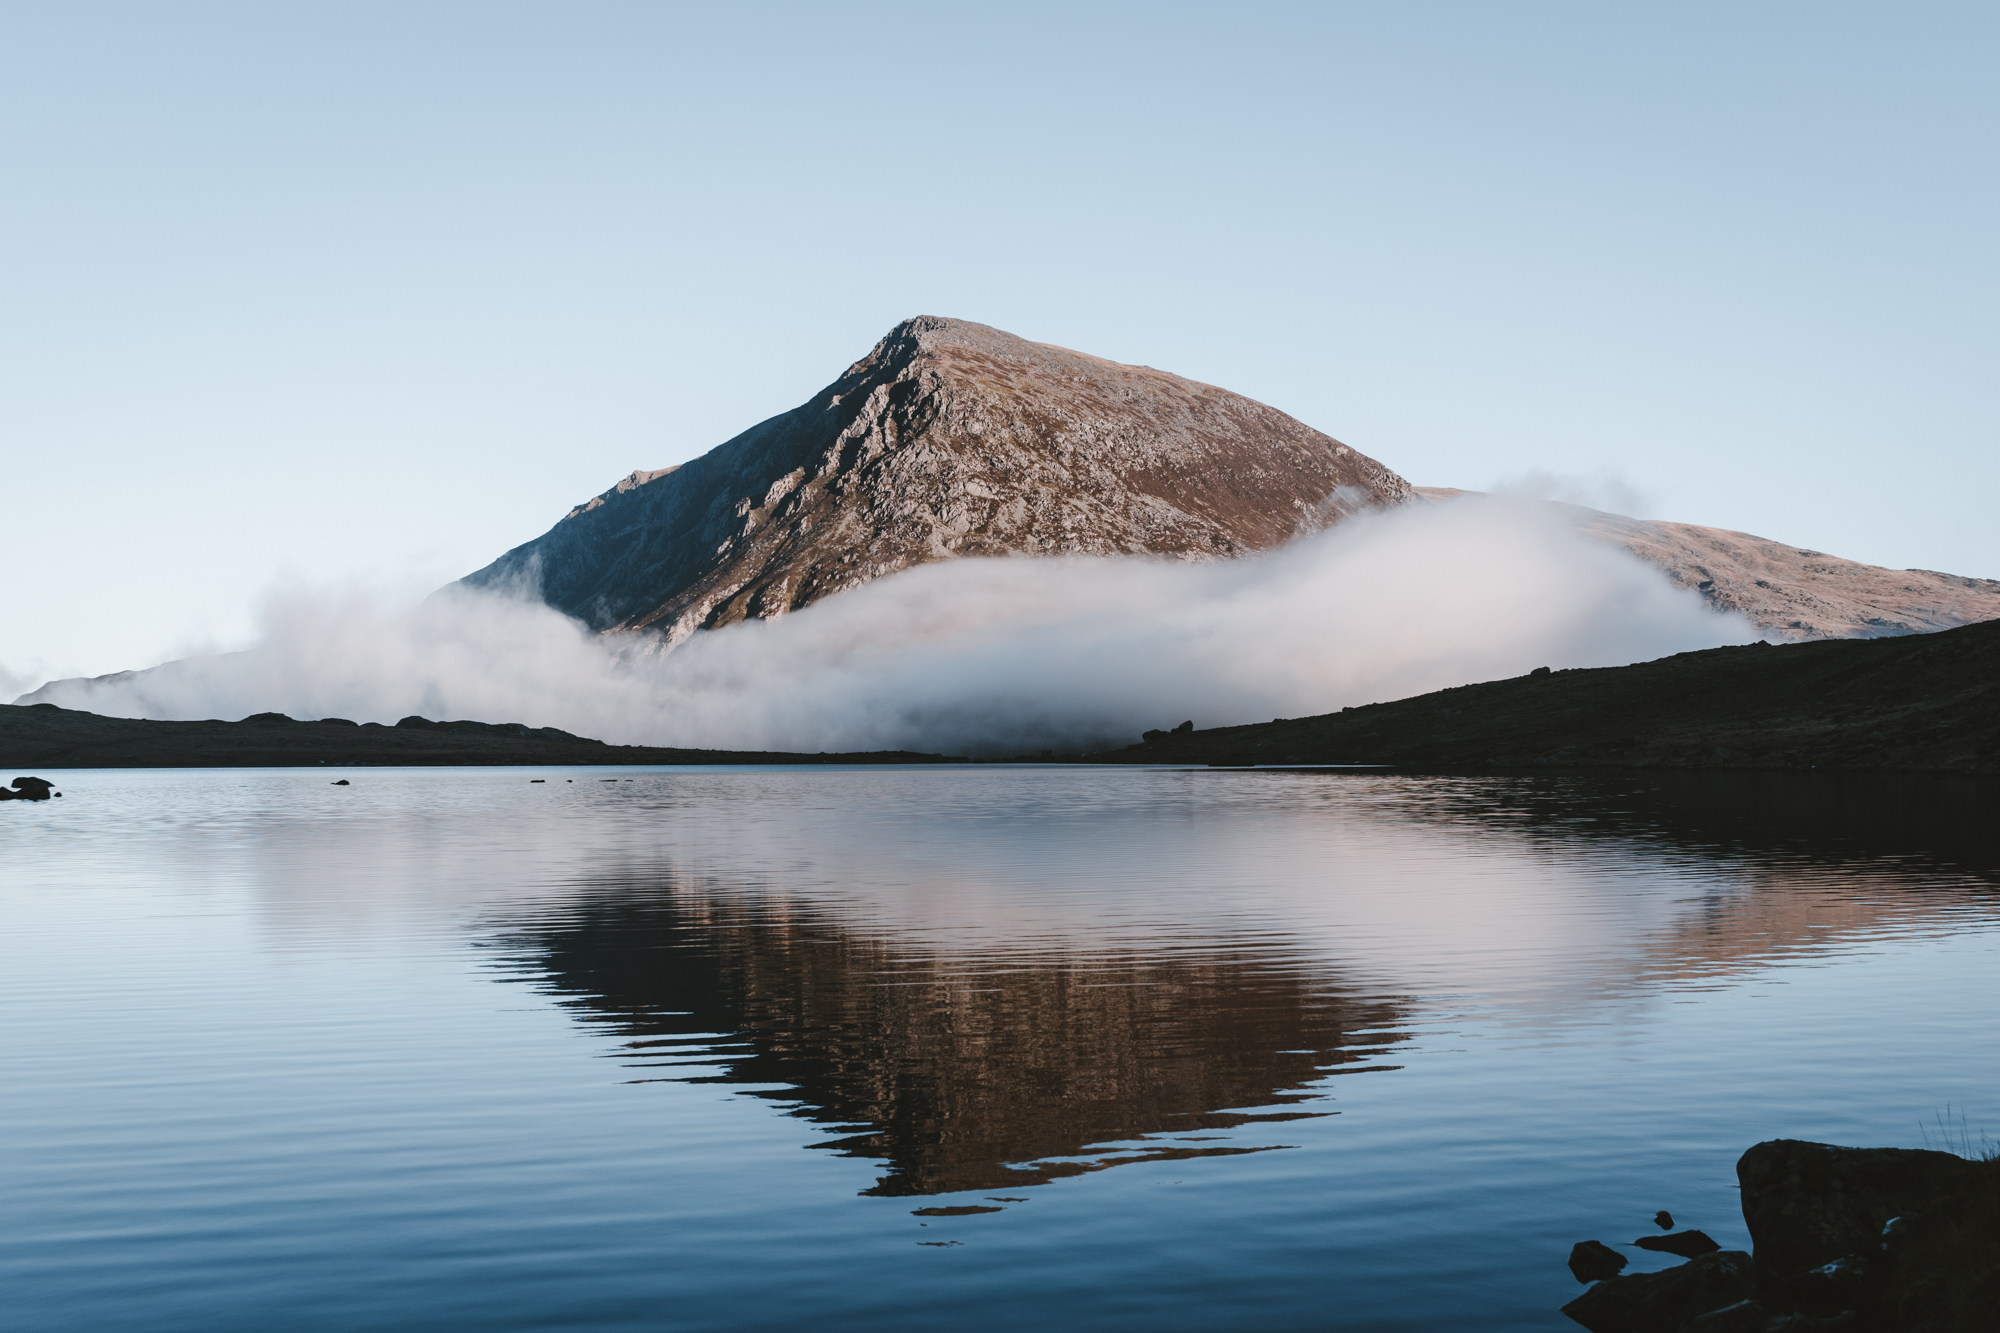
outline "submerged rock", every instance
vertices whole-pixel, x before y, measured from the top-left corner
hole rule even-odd
[[[1690,1230],[1663,1236],[1650,1236],[1637,1239],[1634,1244],[1642,1249],[1690,1258],[1718,1251],[1723,1247],[1701,1230]]]
[[[1577,1243],[1572,1249],[1567,1265],[1579,1283],[1589,1283],[1617,1276],[1627,1264],[1626,1258],[1595,1239]]]

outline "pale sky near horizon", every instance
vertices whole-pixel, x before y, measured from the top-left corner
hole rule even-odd
[[[417,3],[323,6],[0,4],[0,499],[10,563],[0,590],[0,694],[250,640],[258,594],[281,581],[423,590],[481,566],[630,471],[681,462],[811,395],[907,315],[942,314],[1226,386],[1281,408],[1424,484],[1474,487],[1552,473],[1644,515],[1737,528],[1867,562],[2000,578],[2000,410],[1994,400],[2000,9],[1946,4],[748,5]]]

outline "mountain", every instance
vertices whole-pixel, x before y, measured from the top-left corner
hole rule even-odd
[[[599,629],[658,630],[672,640],[749,617],[772,617],[909,566],[960,556],[1013,554],[1150,554],[1205,561],[1268,548],[1362,507],[1403,504],[1412,487],[1388,468],[1273,408],[1219,388],[1142,366],[1120,364],[959,320],[920,316],[900,324],[842,376],[796,409],[764,421],[684,466],[632,474],[463,582],[488,588],[527,580],[552,605]]]
[[[1933,632],[2000,617],[2000,582],[1925,570],[1876,567],[1746,533],[1683,523],[1637,519],[1572,505],[1556,505],[1587,536],[1622,547],[1664,571],[1678,585],[1699,591],[1716,608],[1742,613],[1772,639],[1866,638]],[[1474,493],[1448,488],[1418,487],[1418,498],[1439,502]]]
[[[1378,462],[1268,406],[1209,385],[1036,342],[968,321],[923,316],[901,323],[838,379],[798,408],[765,421],[683,466],[634,473],[565,516],[555,527],[463,580],[474,587],[530,585],[550,604],[600,630],[655,630],[677,643],[695,630],[781,614],[911,565],[963,556],[1022,554],[1147,554],[1206,560],[1268,549],[1361,508],[1446,500],[1467,492],[1413,486]],[[2000,617],[2000,581],[1870,566],[1744,533],[1559,506],[1585,534],[1627,549],[1722,609],[1741,612],[1771,638],[1876,637],[1924,632]]]

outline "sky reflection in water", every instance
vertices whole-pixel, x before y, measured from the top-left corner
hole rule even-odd
[[[0,1262],[10,1327],[918,1327],[1555,1329],[1573,1284],[1560,1264],[1571,1240],[1630,1241],[1656,1207],[1741,1245],[1729,1167],[1748,1143],[1777,1135],[1905,1144],[1946,1104],[2000,1130],[2000,1073],[1983,1053],[1996,934],[1990,785],[1770,775],[1444,778],[1197,771],[815,770],[357,772],[344,790],[320,772],[75,773],[66,798],[7,821],[7,1171]]]

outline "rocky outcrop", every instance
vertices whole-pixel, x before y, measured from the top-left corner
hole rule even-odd
[[[1922,570],[1876,567],[1747,533],[1683,523],[1637,519],[1573,505],[1551,504],[1588,536],[1621,547],[1662,570],[1676,585],[1696,591],[1718,609],[1742,613],[1771,639],[1872,638],[1930,632],[2000,618],[2000,581]],[[1470,492],[1447,488],[1416,487],[1418,498],[1441,502]]]
[[[1569,1267],[1580,1281],[1603,1277],[1562,1311],[1593,1333],[1809,1333],[1812,1329],[1853,1333],[1986,1333],[2000,1323],[2000,1160],[1974,1161],[1938,1151],[1850,1148],[1781,1139],[1755,1145],[1737,1163],[1744,1215],[1755,1251],[1709,1253],[1665,1272],[1619,1276],[1596,1251],[1610,1248],[1586,1241],[1573,1251]],[[1580,1269],[1579,1252],[1594,1260]]]
[[[61,792],[55,791],[52,783],[42,778],[30,776],[15,777],[10,788],[0,787],[0,800],[17,800],[40,801],[61,796]]]
[[[953,557],[1016,554],[1147,554],[1203,561],[1266,549],[1363,506],[1400,505],[1412,494],[1407,482],[1374,460],[1262,403],[1148,367],[1124,365],[958,320],[920,316],[896,326],[870,353],[807,403],[750,429],[682,467],[633,474],[464,581],[477,587],[530,583],[548,603],[600,629],[655,630],[672,640],[749,617],[773,617],[903,568]]]

